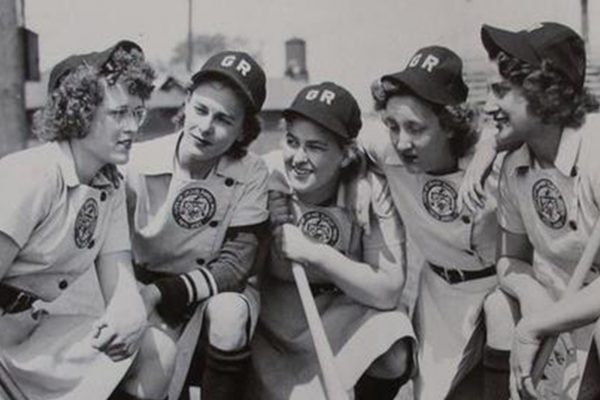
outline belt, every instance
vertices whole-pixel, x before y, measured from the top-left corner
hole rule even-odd
[[[309,284],[310,289],[313,296],[314,297],[324,294],[329,294],[329,293],[333,294],[342,293],[341,289],[340,289],[335,285],[331,283],[313,283]]]
[[[494,265],[478,270],[463,270],[451,268],[446,268],[430,263],[429,264],[432,270],[439,276],[450,284],[455,284],[472,280],[484,278],[492,276],[496,274],[496,266]]]
[[[0,307],[2,310],[2,314],[9,314],[22,312],[30,308],[34,302],[39,299],[37,297],[29,293],[13,287],[0,283]]]

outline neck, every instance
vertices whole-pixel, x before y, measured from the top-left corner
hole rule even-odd
[[[80,182],[84,184],[89,184],[99,171],[105,164],[94,156],[79,146],[79,142],[76,140],[71,140],[69,143],[74,162],[76,173]]]
[[[443,175],[452,173],[458,171],[458,157],[450,156],[443,159],[441,159],[439,165],[435,166],[432,170],[427,171],[428,174],[435,175]],[[449,156],[449,151],[448,154]]]
[[[553,167],[558,150],[563,129],[557,125],[542,125],[537,131],[531,132],[527,135],[526,143],[542,168]]]
[[[192,179],[205,179],[209,173],[216,164],[218,158],[206,160],[199,160],[195,159],[184,152],[178,152],[177,159],[179,164],[182,170],[186,171]]]
[[[339,179],[335,178],[330,184],[320,187],[316,190],[309,192],[302,193],[298,193],[298,198],[304,203],[314,205],[319,205],[324,203],[332,198],[337,195],[337,191],[339,183]]]

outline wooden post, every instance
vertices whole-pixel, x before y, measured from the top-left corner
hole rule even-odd
[[[25,110],[24,87],[24,58],[23,41],[18,29],[16,0],[0,0],[0,49],[0,157],[25,147],[28,136],[28,129]]]
[[[588,0],[581,0],[581,33],[585,44],[586,50],[590,51],[589,50],[589,23],[588,4]]]

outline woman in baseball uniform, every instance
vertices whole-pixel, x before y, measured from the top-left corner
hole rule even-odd
[[[468,89],[462,78],[462,61],[455,53],[445,47],[431,46],[417,51],[403,71],[384,76],[373,85],[372,90],[376,108],[389,131],[388,135],[361,134],[361,144],[376,167],[385,175],[397,210],[415,247],[419,249],[424,259],[415,314],[415,328],[419,342],[419,375],[416,380],[416,399],[484,398],[481,388],[482,378],[469,382],[464,379],[470,371],[483,371],[477,366],[484,350],[484,378],[492,386],[493,355],[488,348],[483,349],[484,337],[482,309],[484,299],[497,285],[495,262],[495,243],[497,227],[495,212],[495,189],[492,184],[486,187],[487,201],[484,208],[475,214],[457,205],[457,191],[460,186],[478,136],[473,126],[472,112],[461,104],[467,99]]]
[[[518,398],[517,387],[533,391],[530,373],[532,358],[542,335],[570,329],[587,324],[592,320],[589,306],[569,315],[564,314],[574,305],[586,303],[581,300],[549,307],[563,293],[598,216],[599,191],[596,149],[598,145],[597,132],[600,122],[597,115],[587,113],[598,111],[598,103],[584,87],[586,61],[583,39],[570,28],[557,23],[547,22],[519,32],[513,32],[485,25],[481,29],[483,45],[498,69],[490,84],[491,91],[486,109],[493,117],[498,127],[497,140],[520,142],[521,146],[506,156],[501,172],[498,217],[500,226],[498,271],[502,291],[490,298],[496,313],[503,316],[511,328],[502,330],[508,334],[498,344],[510,350],[513,321],[524,318],[514,337],[515,362],[525,353],[525,358],[514,365],[511,382],[513,398]],[[555,357],[553,364],[568,370],[558,383],[547,382],[540,388],[542,397],[557,396],[561,398],[571,398],[577,390],[577,363],[569,370],[568,358]],[[572,339],[577,350],[578,361],[582,361],[588,346],[591,332],[589,328],[573,332],[570,337],[562,336],[559,344]],[[561,311],[554,322],[549,310]],[[493,140],[483,151],[495,150]],[[598,275],[593,270],[587,281]]]
[[[193,77],[185,105],[185,121],[180,132],[140,144],[133,152],[126,176],[128,206],[136,275],[143,284],[142,294],[149,308],[153,310],[141,349],[116,398],[164,399],[171,383],[169,398],[177,398],[199,336],[205,359],[204,372],[192,368],[189,373],[195,378],[202,373],[202,397],[210,399],[239,399],[244,391],[245,368],[249,360],[248,344],[258,309],[255,296],[246,297],[248,279],[257,250],[259,227],[268,219],[266,186],[268,171],[262,160],[247,152],[247,147],[261,131],[257,116],[265,99],[265,75],[261,67],[245,52],[224,51],[210,58]]]
[[[261,282],[261,312],[259,324],[253,343],[254,384],[248,398],[273,399],[325,399],[314,347],[291,271],[291,261],[304,264],[313,295],[334,354],[338,373],[343,386],[348,391],[354,387],[356,399],[393,399],[401,386],[409,379],[414,369],[413,355],[414,335],[405,309],[399,305],[405,274],[404,235],[385,188],[371,176],[363,178],[373,184],[373,199],[368,223],[369,233],[360,227],[346,200],[347,192],[358,177],[356,151],[354,140],[362,124],[358,103],[347,90],[331,82],[304,87],[284,114],[288,130],[282,142],[282,149],[266,156],[270,172],[269,188],[272,192],[272,220],[293,222],[273,225],[273,238]]]
[[[48,143],[7,156],[0,161],[0,184],[3,189],[0,217],[0,360],[11,379],[29,399],[83,398],[74,394],[86,379],[97,384],[100,378],[91,371],[101,372],[103,380],[119,381],[115,371],[125,372],[126,362],[115,363],[133,355],[145,326],[146,312],[132,273],[129,234],[127,225],[124,186],[114,165],[128,162],[131,145],[145,114],[144,101],[152,92],[153,70],[145,63],[141,48],[133,42],[123,41],[104,51],[72,56],[60,62],[51,71],[48,87],[48,101],[36,131]],[[106,309],[100,318],[80,314],[67,315],[49,314],[43,303],[55,300],[79,277],[95,266]],[[89,398],[100,399],[108,397],[112,388],[97,388]],[[92,368],[101,364],[105,369]]]

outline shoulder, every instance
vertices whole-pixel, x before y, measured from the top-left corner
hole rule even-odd
[[[0,173],[3,178],[11,177],[23,183],[27,182],[38,185],[51,183],[55,183],[59,176],[60,168],[59,169],[60,151],[56,143],[47,143],[42,145],[10,154],[0,160]]]
[[[262,156],[262,157],[268,170],[269,178],[268,187],[269,185],[269,190],[279,191],[287,193],[292,192],[286,176],[283,158],[283,154],[281,150],[274,150]]]

